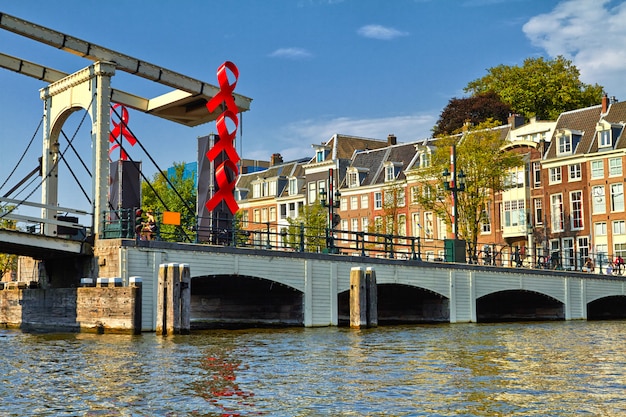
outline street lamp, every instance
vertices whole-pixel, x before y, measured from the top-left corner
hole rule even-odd
[[[451,160],[450,172],[446,167],[442,174],[444,190],[451,191],[453,200],[452,205],[453,228],[454,236],[453,258],[456,263],[456,248],[458,240],[458,192],[465,191],[465,175],[462,169],[457,174],[456,165],[456,147],[454,144],[451,148]]]
[[[329,188],[328,192],[324,189],[320,190],[319,194],[320,198],[320,202],[323,207],[327,207],[329,211],[328,220],[327,236],[326,237],[329,253],[335,253],[334,240],[334,233],[333,231],[336,224],[334,210],[340,207],[340,200],[341,194],[338,190],[334,191],[334,169],[329,169]]]

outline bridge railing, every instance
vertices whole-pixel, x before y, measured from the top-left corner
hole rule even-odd
[[[407,260],[417,260],[439,262],[452,262],[456,259],[447,250],[445,240],[366,231],[354,231],[301,225],[285,221],[265,222],[246,221],[236,218],[216,220],[215,227],[198,227],[199,222],[185,226],[185,237],[195,239],[196,243],[283,251],[328,253],[349,256],[360,256]],[[626,251],[613,254],[603,252],[593,253],[586,248],[552,249],[538,248],[531,250],[517,246],[492,243],[488,244],[481,243],[473,254],[466,254],[465,262],[479,265],[589,272],[601,274],[623,275],[626,268],[621,258],[626,258]],[[105,231],[102,238],[141,238],[136,231],[135,209],[110,211],[105,216]],[[157,231],[153,239],[158,240],[179,241],[181,235],[160,232],[160,215],[156,212]]]

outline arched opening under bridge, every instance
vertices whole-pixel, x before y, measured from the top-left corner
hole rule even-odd
[[[450,321],[449,299],[439,294],[417,287],[399,284],[377,284],[377,290],[378,324],[383,325],[429,323],[446,323]],[[350,317],[350,290],[339,293],[338,298],[338,325],[343,326],[349,325]]]
[[[507,290],[486,295],[476,300],[476,312],[477,322],[501,322],[537,320],[543,321],[556,320],[565,320],[565,308],[564,304],[557,300],[544,294],[531,291],[517,290]]]
[[[587,319],[592,320],[626,319],[626,296],[611,296],[598,299],[587,304]]]
[[[280,327],[304,325],[303,298],[302,292],[290,287],[269,280],[247,276],[233,275],[214,275],[208,276],[193,277],[191,284],[191,300],[190,313],[192,330],[198,330],[218,328]]]

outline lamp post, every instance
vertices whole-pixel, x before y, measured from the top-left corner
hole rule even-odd
[[[329,186],[328,192],[324,189],[320,190],[320,201],[321,205],[328,208],[328,224],[326,240],[329,251],[329,253],[336,253],[334,245],[334,233],[333,231],[335,226],[334,211],[335,209],[340,207],[340,200],[341,194],[338,190],[334,191],[334,169],[329,169]]]
[[[452,192],[452,206],[453,228],[454,237],[453,248],[453,258],[456,262],[456,249],[458,238],[458,192],[465,190],[465,175],[462,169],[457,174],[456,163],[456,145],[451,146],[450,169],[445,168],[442,174],[444,190]]]

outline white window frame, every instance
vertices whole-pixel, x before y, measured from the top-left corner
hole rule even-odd
[[[597,236],[606,236],[607,234],[607,223],[603,221],[604,222],[598,222],[594,223],[594,235]]]
[[[367,209],[369,205],[369,196],[368,194],[364,194],[362,195],[361,196],[361,209]]]
[[[535,225],[538,226],[543,225],[543,208],[542,199],[540,198],[535,198],[533,204],[534,209]]]
[[[609,177],[614,177],[623,175],[622,174],[622,161],[621,157],[618,157],[614,158],[610,158],[608,159],[609,171]]]
[[[560,193],[556,194],[552,194],[550,197],[551,207],[551,228],[552,232],[560,232],[564,231],[564,223],[563,200],[563,195]]]
[[[597,185],[592,187],[591,191],[592,205],[592,214],[602,214],[606,213],[606,198],[604,185]]]
[[[624,200],[623,183],[614,183],[610,184],[611,192],[611,212],[624,212]]]
[[[591,169],[591,178],[594,179],[600,178],[604,178],[604,162],[605,161],[601,160],[590,161]]]
[[[598,147],[608,147],[612,146],[612,137],[611,139],[612,133],[610,127],[609,129],[605,129],[600,131],[598,131]]]
[[[383,199],[382,192],[380,191],[378,191],[374,193],[374,209],[382,209],[383,207]]]
[[[622,235],[626,234],[626,222],[623,220],[616,220],[612,222],[612,234],[615,235]]]
[[[574,191],[570,192],[570,220],[571,230],[582,230],[584,226],[583,197],[582,198],[583,193],[579,189]]]
[[[549,183],[552,184],[557,184],[562,182],[561,168],[560,166],[558,167],[554,167],[549,169]]]
[[[568,169],[569,173],[569,181],[580,181],[582,178],[581,163],[576,163],[578,164],[573,164],[569,165]]]

